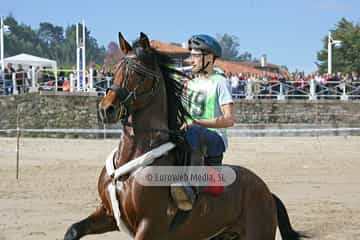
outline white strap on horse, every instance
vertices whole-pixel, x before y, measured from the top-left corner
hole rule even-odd
[[[105,164],[107,174],[115,180],[122,176],[134,171],[142,167],[148,166],[148,165],[152,164],[155,159],[163,155],[171,150],[175,148],[175,144],[169,142],[155,148],[141,156],[135,159],[134,159],[117,169],[114,168],[114,158],[116,151],[117,153],[118,148],[114,148],[107,158]],[[126,226],[121,219],[121,214],[118,199],[117,200],[115,181],[111,181],[108,186],[108,190],[110,197],[112,209],[117,225],[120,231],[123,231],[127,233],[131,236],[130,230],[126,228]]]
[[[168,152],[174,148],[175,148],[175,144],[168,142],[156,148],[155,148],[141,156],[135,159],[134,159],[117,169],[114,169],[113,158],[114,155],[117,150],[117,148],[113,149],[113,150],[110,154],[106,160],[106,166],[107,174],[112,177],[115,181],[116,180],[120,177],[130,172],[132,172],[141,167],[144,167],[149,165],[157,158]]]

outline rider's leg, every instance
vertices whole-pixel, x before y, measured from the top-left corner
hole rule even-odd
[[[198,151],[202,152],[204,156],[211,157],[216,157],[222,155],[225,151],[225,145],[222,138],[221,137],[217,132],[213,131],[201,126],[197,125],[194,125],[186,131],[185,136],[186,141],[188,142],[194,152]],[[193,165],[197,165],[199,164],[195,164]],[[202,165],[204,164],[200,164],[198,165]]]
[[[212,157],[220,156],[225,150],[225,146],[221,137],[215,132],[207,129],[198,125],[194,125],[185,132],[185,138],[189,145],[191,146],[192,150],[190,157],[190,164],[189,173],[191,174],[194,168],[190,166],[201,166],[205,165],[205,155]],[[177,183],[172,185],[171,189],[171,193],[177,204],[180,209],[185,210],[191,210],[195,201],[196,197],[201,189],[196,185],[190,186],[183,183]]]

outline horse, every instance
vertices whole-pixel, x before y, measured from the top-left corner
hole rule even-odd
[[[63,240],[77,240],[88,234],[99,234],[119,230],[119,226],[135,240],[164,240],[168,239],[177,240],[184,239],[195,240],[199,239],[228,240],[275,240],[277,226],[284,240],[295,240],[307,237],[303,232],[296,231],[292,228],[286,208],[280,199],[270,191],[266,184],[254,173],[246,168],[234,165],[229,166],[236,172],[236,179],[232,184],[225,187],[223,193],[217,196],[201,192],[191,211],[185,211],[178,209],[171,197],[169,186],[148,186],[140,184],[138,180],[138,171],[129,172],[117,179],[107,173],[106,166],[102,169],[98,182],[98,190],[101,201],[100,206],[91,215],[69,227]],[[170,58],[151,47],[149,39],[144,33],[140,33],[139,39],[131,46],[119,32],[119,44],[122,57],[116,68],[113,84],[99,103],[99,113],[104,122],[113,123],[123,120],[123,131],[118,148],[112,156],[114,169],[124,166],[157,147],[176,138],[177,134],[189,115],[184,104],[182,83],[174,78],[174,69],[169,66],[172,62]],[[153,161],[152,166],[171,166],[177,164],[178,153],[182,151],[180,147],[172,150]],[[116,181],[115,203],[121,212],[120,219],[116,220],[111,194],[106,189]]]

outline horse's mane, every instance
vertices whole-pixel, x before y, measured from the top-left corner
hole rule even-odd
[[[183,94],[184,84],[186,82],[181,79],[188,78],[184,73],[175,69],[175,60],[168,55],[160,52],[153,48],[145,50],[141,47],[138,39],[132,44],[136,54],[139,59],[148,64],[154,64],[156,61],[162,72],[165,84],[167,98],[168,124],[170,130],[177,132],[181,127],[188,119],[192,119],[191,115],[188,111],[186,107],[190,102],[190,100],[187,96]]]
[[[188,78],[185,74],[179,71],[174,68],[174,59],[165,54],[158,51],[154,50],[155,55],[156,53],[158,63],[163,74],[164,79],[165,83],[167,97],[168,115],[168,121],[169,129],[175,131],[180,130],[180,127],[185,123],[187,119],[192,119],[191,115],[188,111],[186,105],[190,104],[190,100],[187,96],[183,94],[184,86],[185,81],[183,81],[184,78]]]

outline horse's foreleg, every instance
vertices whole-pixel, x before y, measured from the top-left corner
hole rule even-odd
[[[154,219],[153,221],[145,219],[143,219],[140,223],[138,227],[135,235],[134,240],[164,240],[169,239],[166,229],[162,223],[160,219],[159,219],[155,223]]]
[[[77,240],[86,235],[93,234],[99,234],[117,230],[116,222],[113,216],[107,214],[105,207],[101,206],[92,214],[88,217],[70,226],[65,235],[64,240]]]

